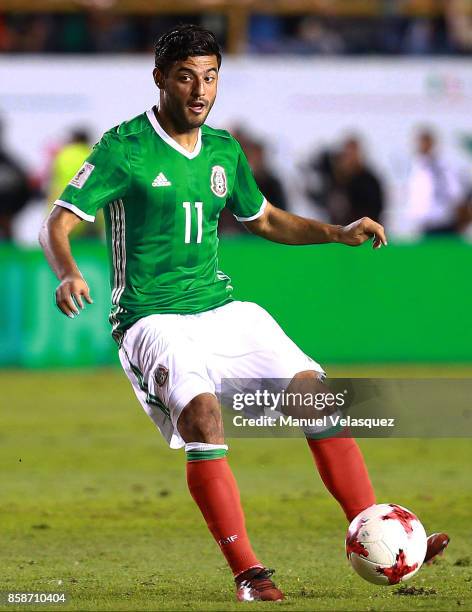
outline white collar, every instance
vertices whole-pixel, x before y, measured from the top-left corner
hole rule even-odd
[[[169,134],[167,134],[158,122],[153,109],[151,109],[145,112],[151,124],[158,135],[170,146],[189,159],[193,159],[200,153],[202,144],[201,131],[200,127],[198,131],[197,141],[193,151],[190,152],[173,139]]]

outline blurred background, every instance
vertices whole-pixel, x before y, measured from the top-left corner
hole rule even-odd
[[[354,250],[337,246],[289,248],[254,239],[228,215],[221,217],[221,267],[233,278],[236,298],[254,300],[266,307],[301,346],[323,364],[472,364],[471,292],[472,190],[472,0],[191,0],[1,0],[0,5],[0,277],[3,294],[0,303],[0,365],[26,367],[107,365],[117,362],[108,327],[109,284],[102,222],[84,225],[74,237],[74,251],[96,303],[74,322],[61,317],[54,307],[53,294],[56,282],[37,247],[37,233],[48,210],[104,131],[152,106],[158,98],[152,78],[154,40],[169,28],[181,22],[196,22],[215,31],[224,50],[219,94],[209,124],[229,130],[241,141],[261,190],[271,202],[292,212],[344,225],[366,214],[386,225],[390,240],[389,248],[374,253],[366,247]]]

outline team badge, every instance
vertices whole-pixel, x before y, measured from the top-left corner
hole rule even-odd
[[[159,363],[157,370],[155,371],[154,378],[157,385],[157,386],[161,387],[166,383],[168,376],[168,369],[164,366],[160,364]]]
[[[217,165],[212,167],[212,171],[211,175],[210,184],[212,192],[217,196],[223,198],[227,193],[227,180],[224,168],[221,166]]]
[[[95,167],[94,165],[87,162],[85,162],[82,166],[77,173],[69,183],[70,185],[75,187],[81,189],[91,174]]]

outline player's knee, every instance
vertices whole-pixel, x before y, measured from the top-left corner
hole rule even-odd
[[[306,371],[301,371],[295,374],[292,379],[291,383],[295,383],[302,380],[314,380],[322,382],[324,379],[324,373],[314,370],[304,370]]]
[[[325,402],[323,398],[326,398],[330,391],[324,382],[325,378],[324,373],[314,370],[307,370],[296,373],[291,380],[286,390],[287,401],[286,406],[288,413],[301,418],[318,418],[332,414],[334,410],[329,402]]]
[[[224,440],[223,422],[219,403],[216,397],[209,393],[204,393],[197,396],[190,401],[180,414],[177,425],[180,434],[185,442],[201,442],[211,444],[222,444]]]
[[[307,393],[327,392],[328,390],[324,382],[325,381],[325,377],[324,373],[314,370],[307,370],[305,371],[300,371],[294,375],[290,382],[287,390],[300,393],[306,392]]]

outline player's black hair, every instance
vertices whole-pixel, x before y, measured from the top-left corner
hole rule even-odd
[[[172,64],[178,61],[184,60],[189,57],[216,55],[219,69],[221,63],[221,50],[214,34],[210,31],[202,27],[191,24],[182,24],[163,34],[157,41],[154,46],[155,52],[155,66],[165,74],[168,74]]]

